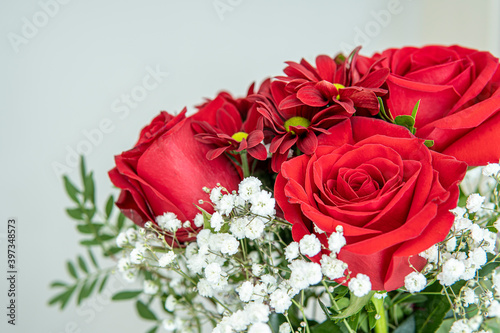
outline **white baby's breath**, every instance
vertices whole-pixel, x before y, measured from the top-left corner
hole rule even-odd
[[[342,247],[346,245],[346,240],[342,232],[334,232],[329,236],[328,241],[328,246],[331,252],[335,253],[339,253]]]
[[[319,240],[316,236],[315,234],[309,234],[303,236],[299,243],[300,247],[300,252],[303,254],[311,257],[316,255],[320,252],[321,248],[321,244]]]
[[[473,193],[467,198],[466,207],[467,208],[469,212],[474,213],[479,211],[485,200],[485,198],[484,197],[477,193]]]
[[[175,258],[176,256],[174,252],[173,251],[169,251],[161,256],[158,260],[158,262],[159,266],[164,267],[171,264]]]
[[[356,276],[349,281],[348,286],[349,289],[355,296],[360,297],[367,295],[371,290],[372,285],[371,284],[370,279],[367,275],[360,273],[359,272]]]
[[[260,188],[262,184],[260,180],[258,178],[254,177],[247,177],[240,182],[238,192],[239,196],[243,199],[247,201],[248,201],[256,194],[260,192]]]
[[[406,276],[404,281],[405,283],[405,288],[411,293],[419,292],[425,288],[427,281],[425,277],[422,273],[416,272],[412,272]]]

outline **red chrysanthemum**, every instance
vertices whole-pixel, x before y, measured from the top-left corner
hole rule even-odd
[[[199,107],[199,112],[193,115],[193,128],[197,134],[194,137],[199,141],[215,147],[207,152],[207,159],[212,160],[224,153],[234,151],[239,152],[246,150],[250,156],[256,159],[263,160],[267,159],[267,151],[262,143],[264,138],[263,129],[263,120],[260,114],[256,109],[256,104],[254,99],[249,96],[254,94],[254,84],[249,89],[247,97],[239,99],[234,99],[229,93],[225,92],[220,93],[215,99],[207,102]],[[259,92],[263,91],[267,87],[263,85]]]
[[[323,133],[328,133],[327,129],[345,119],[350,117],[356,112],[361,115],[373,115],[378,113],[379,106],[377,97],[386,93],[386,90],[379,88],[385,81],[389,73],[388,68],[370,69],[362,76],[354,69],[359,48],[352,53],[348,60],[321,55],[316,58],[316,68],[303,59],[300,63],[287,62],[288,66],[283,70],[287,76],[278,76],[271,84],[271,91],[269,96],[261,96],[259,112],[263,115],[266,120],[265,125],[273,133],[269,152],[273,153],[272,166],[273,171],[278,172],[282,163],[287,159],[290,149],[296,145],[301,152],[309,155],[315,152],[317,145],[316,135]]]

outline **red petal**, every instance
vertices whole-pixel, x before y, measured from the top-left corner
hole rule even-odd
[[[318,145],[318,140],[314,131],[308,130],[306,136],[297,141],[297,146],[301,152],[305,154],[310,155],[314,153],[315,152]]]
[[[259,144],[255,146],[247,149],[248,153],[254,158],[258,159],[259,160],[266,160],[267,158],[267,151],[264,146],[263,144]]]
[[[324,106],[328,104],[328,100],[324,98],[324,97],[319,90],[315,88],[310,86],[308,86],[301,88],[297,93],[297,98],[304,104],[315,107],[320,107]]]
[[[318,70],[320,76],[322,80],[325,80],[329,82],[334,82],[334,76],[336,71],[336,67],[337,67],[335,63],[331,57],[325,55],[321,55],[316,58],[316,66]]]

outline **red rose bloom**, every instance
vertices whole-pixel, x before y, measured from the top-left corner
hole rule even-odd
[[[363,71],[363,66],[367,69],[373,61],[383,59],[382,66],[390,68],[391,72],[386,82],[389,93],[385,101],[393,117],[404,114],[409,115],[417,101],[421,100],[416,120],[416,136],[434,141],[434,150],[451,155],[472,165],[484,165],[488,162],[497,162],[500,158],[500,145],[494,144],[500,140],[500,68],[498,60],[489,53],[456,46],[447,47],[441,46],[428,46],[421,48],[407,47],[400,49],[390,49],[376,55],[370,60],[364,59],[358,62],[358,70]]]
[[[282,163],[286,160],[290,149],[295,146],[304,154],[311,154],[317,149],[317,134],[328,133],[327,129],[345,119],[350,117],[356,112],[365,115],[374,115],[378,113],[379,105],[377,97],[385,94],[386,90],[379,88],[384,82],[389,72],[387,68],[372,69],[377,66],[377,62],[361,76],[356,70],[355,65],[359,49],[355,49],[350,61],[338,61],[326,55],[321,55],[316,58],[316,68],[303,59],[300,63],[287,62],[288,66],[283,70],[287,76],[276,77],[271,84],[271,98],[263,98],[259,110],[266,120],[266,125],[273,135],[269,151],[273,153],[272,162],[273,171],[278,172]]]
[[[328,249],[327,238],[338,225],[342,225],[347,244],[340,251],[338,258],[347,263],[353,277],[362,272],[369,276],[374,290],[394,290],[404,285],[404,277],[411,272],[410,263],[420,271],[427,262],[418,254],[446,237],[454,220],[454,215],[448,211],[456,206],[459,194],[458,184],[466,173],[466,164],[452,157],[428,150],[421,139],[416,138],[405,128],[372,118],[353,117],[329,129],[330,134],[320,136],[318,148],[312,156],[301,155],[284,163],[275,183],[275,197],[287,221],[293,224],[292,233],[294,240],[299,241],[304,235],[315,233],[314,225],[325,232],[316,235]],[[322,253],[310,259],[319,262]]]
[[[141,136],[134,148],[115,157],[116,167],[109,172],[110,178],[114,185],[122,189],[120,196],[116,204],[126,216],[140,226],[149,221],[155,223],[155,217],[168,212],[175,213],[180,221],[192,221],[199,211],[195,205],[200,206],[208,211],[213,211],[212,206],[207,203],[199,205],[199,199],[209,201],[209,196],[201,189],[205,186],[214,188],[218,182],[231,191],[237,188],[240,178],[230,160],[223,156],[208,162],[205,157],[207,152],[210,148],[194,139],[194,134],[191,128],[191,118],[185,118],[185,110],[175,117],[163,112],[141,131]],[[192,222],[191,227],[178,229],[175,236],[180,243],[193,240],[196,234],[197,229]],[[167,236],[167,241],[172,240]]]

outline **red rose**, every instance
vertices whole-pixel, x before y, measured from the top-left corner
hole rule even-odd
[[[441,46],[428,46],[421,48],[408,47],[400,49],[389,49],[379,55],[375,55],[371,61],[385,57],[381,65],[389,68],[391,72],[386,81],[389,93],[385,101],[393,117],[400,115],[409,115],[417,101],[421,100],[416,120],[416,136],[434,141],[434,150],[451,155],[472,165],[484,165],[488,162],[497,162],[500,158],[500,145],[491,143],[500,141],[500,68],[498,59],[488,53],[456,46],[447,47]],[[361,59],[357,64],[361,66]],[[369,61],[365,66],[369,66]]]
[[[347,243],[337,256],[347,264],[354,277],[360,272],[369,276],[374,290],[394,290],[404,285],[404,277],[412,271],[409,262],[420,271],[426,263],[418,254],[446,237],[455,217],[448,211],[456,206],[459,194],[458,184],[466,172],[466,164],[452,157],[428,150],[421,139],[416,138],[405,128],[372,118],[353,117],[329,129],[330,134],[320,136],[318,150],[312,155],[302,155],[285,162],[275,184],[275,197],[287,221],[293,224],[292,232],[294,240],[299,241],[306,234],[315,233],[327,248],[327,238],[338,225],[342,225]],[[318,262],[322,253],[310,259]],[[316,233],[314,225],[326,233]]]
[[[148,221],[155,222],[155,217],[168,212],[174,212],[181,221],[192,221],[199,211],[194,205],[198,205],[208,211],[212,211],[212,207],[206,203],[202,205],[197,204],[200,199],[208,201],[210,197],[201,189],[205,186],[214,188],[218,182],[230,191],[238,188],[240,178],[230,160],[223,156],[208,162],[205,157],[210,147],[194,139],[194,134],[191,128],[191,118],[185,118],[185,110],[175,117],[163,112],[141,131],[141,137],[134,148],[115,157],[116,167],[108,173],[114,185],[122,189],[119,199],[116,203],[123,213],[141,227]],[[197,229],[192,222],[191,228],[179,229],[176,233],[176,238],[181,242],[193,240]]]

